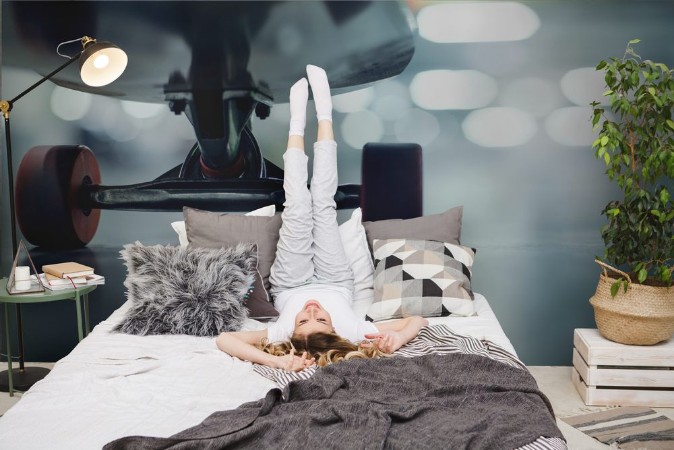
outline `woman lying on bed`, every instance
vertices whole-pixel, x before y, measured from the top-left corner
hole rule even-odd
[[[319,67],[308,65],[307,70],[308,80],[303,78],[293,85],[290,91],[290,127],[287,150],[284,155],[284,180],[285,202],[275,262],[271,269],[270,281],[276,306],[280,313],[279,318],[265,330],[221,333],[216,340],[219,349],[241,359],[291,371],[299,371],[313,364],[323,365],[355,357],[375,357],[393,352],[414,338],[427,322],[424,318],[414,317],[378,324],[374,324],[358,318],[351,309],[353,298],[353,277],[339,234],[334,197],[337,187],[337,170],[336,147],[332,126],[332,105],[329,85],[325,71]],[[314,145],[314,159],[311,186],[307,188],[307,156],[304,151],[304,132],[309,83],[312,90],[317,112],[318,124],[317,141]]]

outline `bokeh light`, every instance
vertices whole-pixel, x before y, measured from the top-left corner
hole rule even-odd
[[[530,141],[537,131],[536,120],[529,114],[516,108],[504,107],[494,107],[472,111],[462,123],[463,132],[468,140],[483,147],[512,147],[525,144]]]
[[[503,41],[516,41],[530,38],[540,27],[540,21],[537,14],[530,8],[522,3],[493,1],[482,1],[480,2],[453,2],[433,4],[425,7],[418,12],[417,19],[420,36],[432,42],[445,43],[457,43]]]
[[[477,109],[488,105],[496,96],[498,92],[496,81],[489,76],[481,72],[472,70],[432,70],[417,73],[410,84],[410,91],[411,97],[415,104],[422,108],[430,110],[452,110]]]
[[[137,119],[148,119],[157,117],[169,111],[166,104],[146,103],[141,102],[127,101],[122,100],[120,103],[123,111],[130,116]]]
[[[592,129],[591,120],[591,108],[588,106],[575,106],[557,109],[548,116],[545,122],[545,129],[551,139],[560,144],[568,146],[590,146],[596,137]]]
[[[562,106],[563,98],[556,85],[551,82],[541,78],[531,77],[526,77],[513,80],[503,88],[499,95],[499,103],[505,106],[509,106],[517,108],[530,113],[536,117],[544,117],[557,107]]]
[[[371,104],[374,97],[374,90],[372,87],[365,88],[346,93],[333,96],[332,100],[333,108],[337,111],[343,113],[350,113],[364,110]]]
[[[438,136],[440,132],[440,125],[438,119],[432,114],[419,108],[412,108],[405,111],[395,123],[394,128],[397,141],[402,142],[406,142],[417,143],[422,146],[426,146],[435,140]],[[443,121],[443,127],[448,125],[447,121]]]
[[[360,149],[368,142],[376,142],[380,141],[384,134],[384,127],[381,118],[376,114],[368,110],[348,114],[342,122],[341,129],[341,137],[351,148]]]
[[[74,121],[79,120],[86,116],[91,107],[92,101],[92,94],[80,92],[56,86],[51,93],[50,102],[50,108],[55,115],[65,121]]]
[[[597,101],[604,104],[608,103],[608,98],[601,95],[606,90],[604,78],[603,74],[592,67],[584,67],[568,71],[562,78],[560,83],[562,92],[568,100],[577,105],[582,106],[588,106],[592,101]]]

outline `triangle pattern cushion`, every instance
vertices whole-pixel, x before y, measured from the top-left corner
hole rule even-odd
[[[391,255],[393,256],[388,257],[384,260],[385,268],[392,268],[397,266],[401,266],[403,264],[403,260],[396,256]]]
[[[471,271],[475,253],[473,249],[455,244],[429,240],[399,239],[375,240],[373,242],[373,253],[375,261],[374,288],[375,299],[367,314],[368,319],[374,321],[392,319],[418,315],[429,317],[452,315],[474,315],[473,294],[471,288]]]

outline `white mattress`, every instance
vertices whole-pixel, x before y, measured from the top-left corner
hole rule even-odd
[[[243,403],[259,399],[276,384],[254,372],[251,364],[228,356],[216,348],[214,339],[185,336],[135,336],[109,332],[130,306],[126,302],[106,320],[100,323],[69,355],[57,362],[48,376],[33,386],[0,420],[0,441],[14,449],[99,449],[111,440],[130,435],[168,436],[199,423],[215,411],[235,408]],[[492,341],[515,354],[513,348],[484,297],[476,294],[476,317],[429,318],[431,324],[445,323],[456,332]],[[264,329],[264,324],[249,319],[245,329]]]

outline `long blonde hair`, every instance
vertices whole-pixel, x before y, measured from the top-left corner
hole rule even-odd
[[[314,358],[318,367],[323,367],[329,364],[356,358],[378,358],[388,355],[379,350],[375,344],[370,347],[363,347],[361,343],[355,344],[334,333],[329,333],[317,332],[306,335],[292,335],[289,341],[272,343],[263,340],[258,347],[267,353],[277,356],[283,356],[289,354],[292,349],[296,355],[300,355],[304,352],[307,352],[309,358]]]

